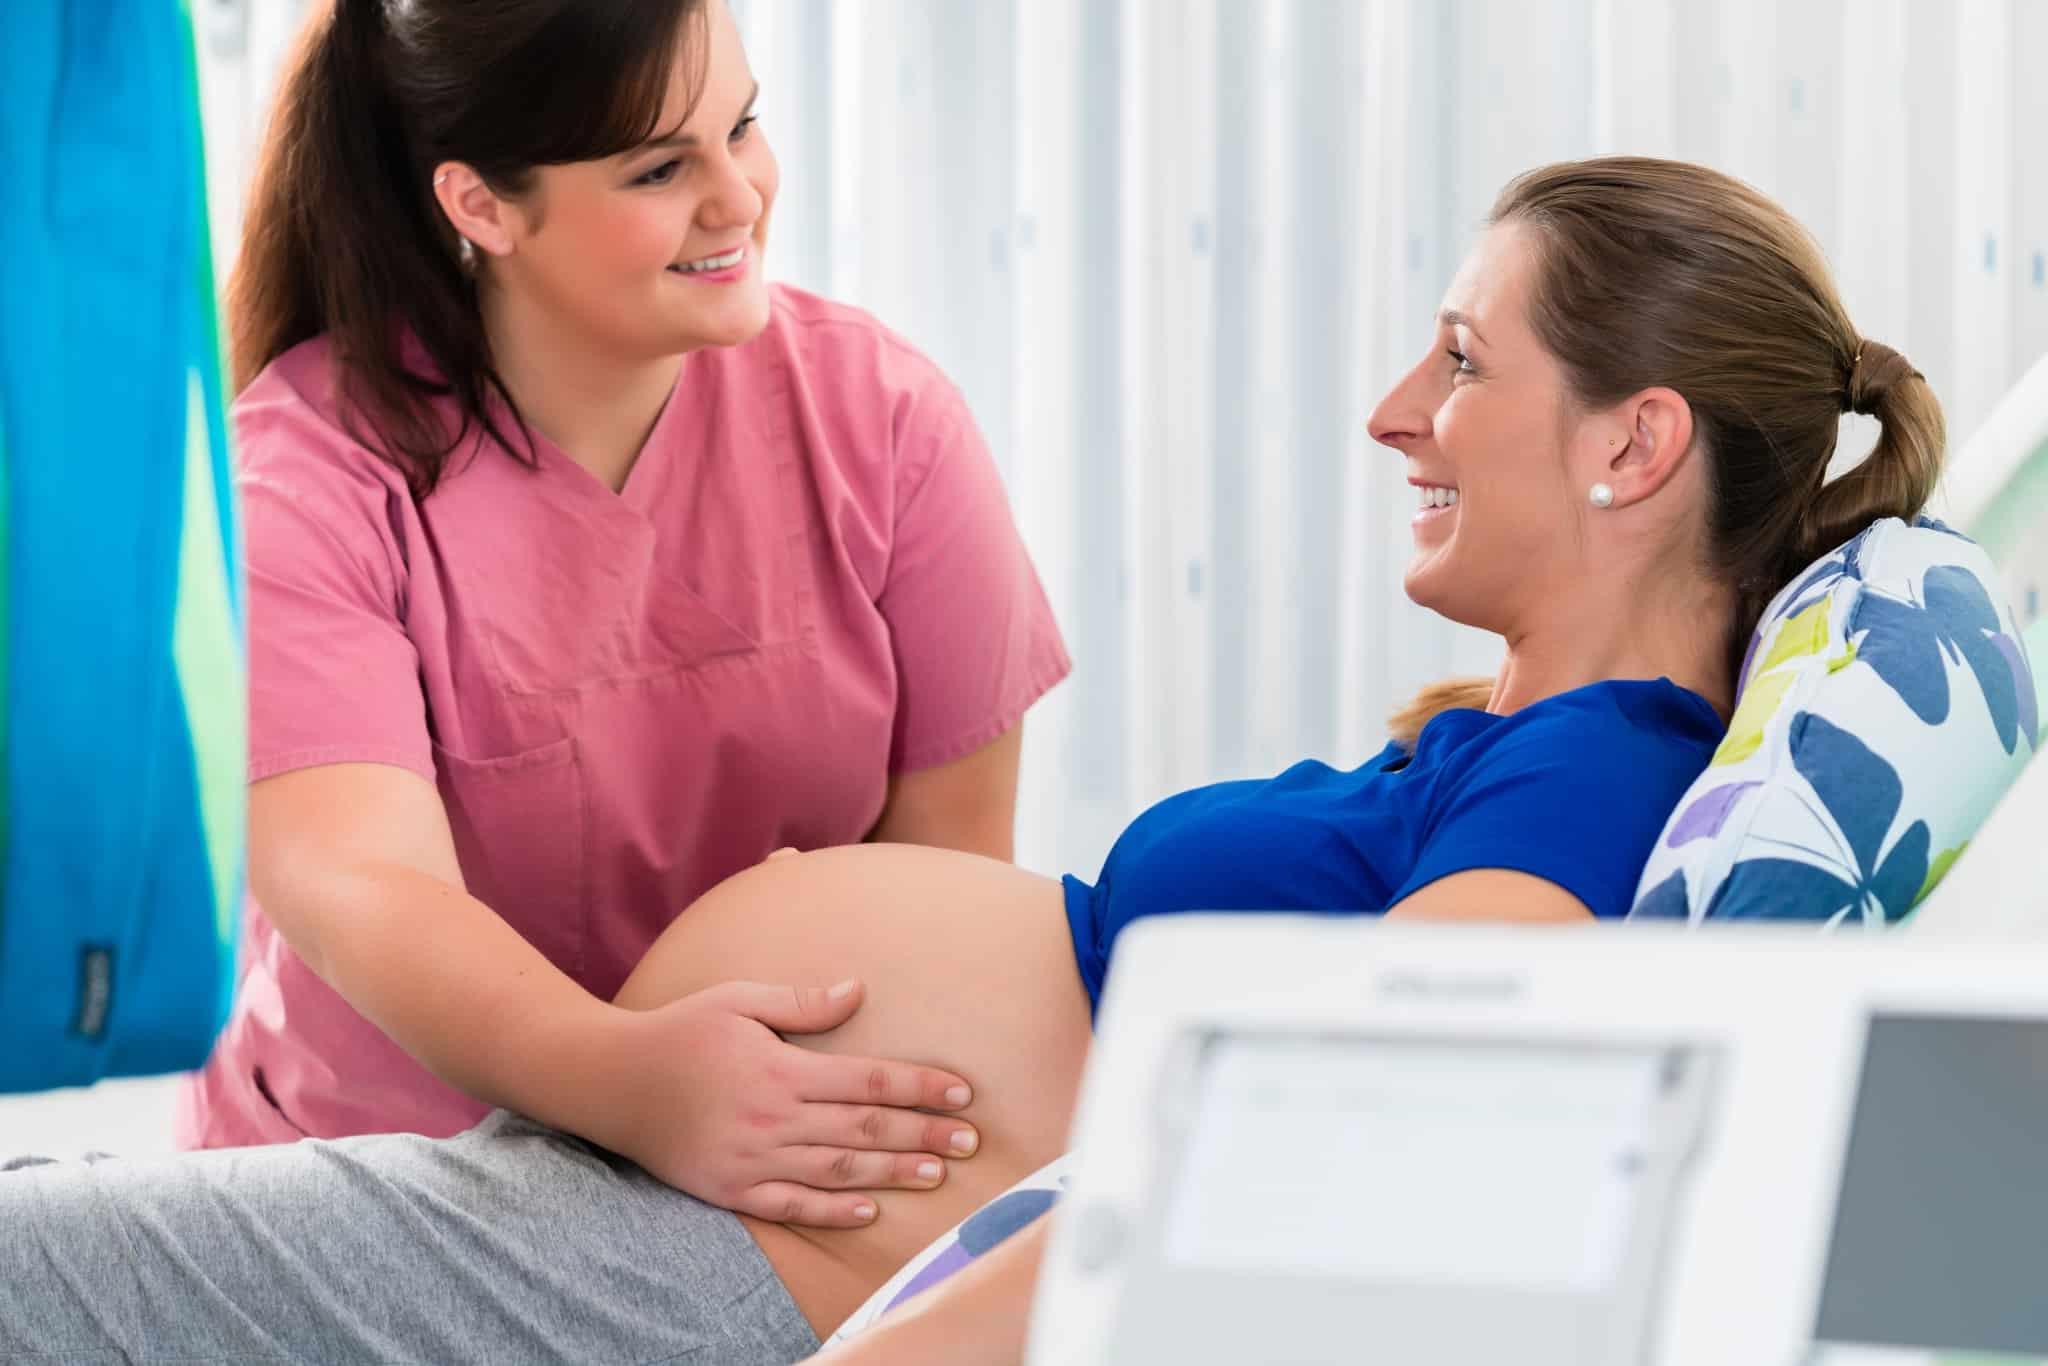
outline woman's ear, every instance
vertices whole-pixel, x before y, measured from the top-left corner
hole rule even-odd
[[[1613,489],[1613,507],[1626,506],[1655,494],[1682,467],[1692,447],[1694,423],[1689,403],[1674,390],[1661,387],[1642,391],[1612,411],[1612,421],[1601,425],[1611,428],[1607,450],[1603,452],[1607,473],[1604,481]]]
[[[514,249],[514,207],[492,190],[474,169],[463,163],[450,161],[436,167],[432,184],[435,199],[453,229],[481,252],[496,256],[508,255]]]

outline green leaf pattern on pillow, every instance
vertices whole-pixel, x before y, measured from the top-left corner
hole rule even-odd
[[[1795,672],[1782,666],[1825,652],[1828,642],[1830,599],[1822,596],[1784,622],[1737,707],[1728,734],[1712,760],[1714,767],[1737,763],[1756,753],[1763,743],[1765,727],[1777,711],[1796,676]]]

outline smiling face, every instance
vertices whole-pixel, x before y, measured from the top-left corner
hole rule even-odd
[[[705,24],[681,45],[654,139],[615,157],[538,168],[515,217],[513,250],[489,262],[492,287],[523,294],[529,313],[607,353],[631,359],[671,355],[705,346],[735,345],[756,336],[767,322],[769,303],[762,263],[779,176],[777,163],[752,114],[757,88],[732,18],[723,2],[708,5]]]
[[[1418,502],[1412,525],[1414,553],[1403,580],[1410,599],[1453,620],[1507,634],[1536,596],[1568,579],[1577,563],[1589,486],[1600,477],[1599,431],[1572,410],[1563,369],[1541,344],[1526,319],[1525,302],[1537,262],[1528,230],[1510,222],[1491,229],[1468,257],[1446,295],[1429,352],[1381,401],[1368,423],[1373,438],[1401,454]]]

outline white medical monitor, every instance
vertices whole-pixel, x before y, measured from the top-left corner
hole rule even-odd
[[[2048,1358],[2048,946],[1817,934],[1805,927],[1699,931],[1639,925],[1520,929],[1414,928],[1352,918],[1229,916],[1142,921],[1121,940],[1077,1117],[1075,1186],[1056,1225],[1033,1321],[1032,1363],[1553,1363],[1589,1366],[1936,1361],[1962,1352]]]

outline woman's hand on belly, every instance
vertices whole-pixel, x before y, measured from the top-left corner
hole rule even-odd
[[[799,1048],[777,1036],[824,1033],[843,1025],[861,1007],[865,989],[856,981],[828,989],[727,981],[650,1010],[619,1012],[619,1027],[627,1033],[604,1051],[617,1063],[592,1091],[592,1124],[579,1126],[584,1135],[630,1158],[656,1177],[703,1200],[764,1220],[827,1228],[861,1227],[875,1217],[876,1203],[860,1191],[931,1189],[944,1179],[946,1159],[969,1155],[979,1143],[972,1125],[934,1113],[963,1109],[973,1098],[965,1080],[941,1069],[886,1060],[828,1054]]]
[[[1076,964],[1060,885],[1006,863],[933,848],[866,844],[769,859],[723,882],[675,918],[614,998],[624,1009],[652,1012],[730,980],[816,982],[857,975],[865,1004],[839,1029],[790,1038],[801,1050],[839,1058],[905,1058],[969,1079],[975,1093],[967,1117],[980,1139],[970,1162],[951,1162],[938,1189],[873,1193],[880,1217],[859,1228],[794,1230],[770,1219],[745,1221],[803,1313],[821,1335],[828,1334],[923,1246],[1064,1150],[1090,1030],[1088,1002]]]

